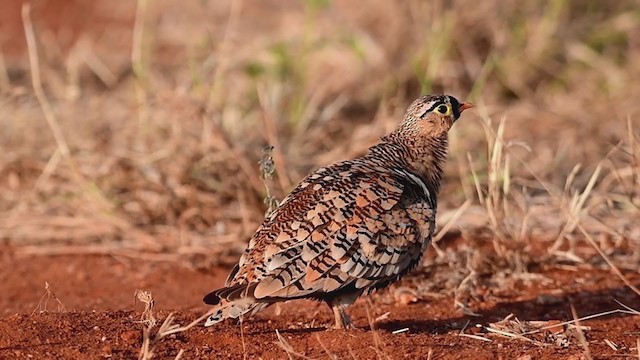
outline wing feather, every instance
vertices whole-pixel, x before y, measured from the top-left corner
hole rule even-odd
[[[221,289],[217,294],[238,296],[242,291],[249,296],[263,300],[314,296],[319,297],[352,285],[360,290],[388,283],[405,272],[417,262],[431,237],[435,216],[428,199],[415,198],[415,191],[406,192],[410,182],[402,177],[402,172],[385,171],[384,167],[367,165],[363,162],[350,161],[323,168],[303,180],[256,232],[232,277],[227,284],[228,290]]]

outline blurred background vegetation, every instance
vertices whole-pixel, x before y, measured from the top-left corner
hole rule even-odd
[[[360,155],[399,122],[407,105],[422,93],[445,92],[479,105],[454,126],[439,213],[444,233],[458,235],[471,244],[479,238],[490,239],[498,256],[526,252],[535,247],[571,258],[584,235],[596,237],[605,251],[629,250],[640,261],[639,201],[640,181],[640,141],[637,128],[640,105],[640,8],[637,1],[559,0],[354,1],[340,0],[275,1],[221,0],[181,1],[33,0],[30,11],[21,13],[23,1],[14,0],[0,4],[0,238],[24,254],[127,252],[165,258],[182,257],[204,266],[240,252],[264,215],[266,190],[280,199],[308,172],[327,163]],[[258,163],[265,145],[274,145],[275,178],[262,181]],[[41,98],[34,90],[35,64],[44,90]],[[24,16],[27,32],[34,31],[34,45],[26,45]]]

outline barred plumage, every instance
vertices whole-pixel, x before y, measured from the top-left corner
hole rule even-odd
[[[280,205],[260,226],[250,241],[248,247],[230,274],[224,287],[206,295],[203,302],[218,306],[218,311],[207,320],[206,327],[228,318],[237,318],[245,314],[252,314],[275,302],[293,299],[310,298],[325,301],[334,311],[336,329],[351,326],[351,322],[343,309],[359,296],[386,286],[400,278],[416,265],[429,244],[434,231],[437,199],[447,147],[447,132],[462,112],[473,105],[460,102],[450,95],[429,95],[418,99],[409,107],[404,119],[396,130],[384,137],[362,157],[337,163],[320,169],[308,176],[284,199]]]

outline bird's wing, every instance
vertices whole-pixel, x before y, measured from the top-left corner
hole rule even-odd
[[[391,171],[380,166],[354,161],[349,161],[322,168],[302,181],[256,232],[226,287],[211,294],[230,300],[247,295],[263,300],[311,296],[318,297],[351,286],[360,289],[383,286],[409,270],[421,256],[432,234],[435,214],[429,195],[424,193],[422,184],[417,184],[415,177],[408,176],[402,171]]]

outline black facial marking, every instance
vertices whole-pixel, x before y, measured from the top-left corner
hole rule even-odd
[[[452,114],[455,121],[461,116],[460,107],[460,103],[455,97],[447,95],[441,94],[436,94],[434,95],[429,95],[422,98],[422,101],[425,103],[433,102],[430,108],[423,111],[418,117],[422,118],[437,108],[442,105],[446,105],[447,99],[452,108]]]
[[[453,115],[455,120],[457,120],[460,116],[461,115],[460,108],[460,104],[458,100],[455,97],[449,96],[449,100],[451,104],[452,108]]]

